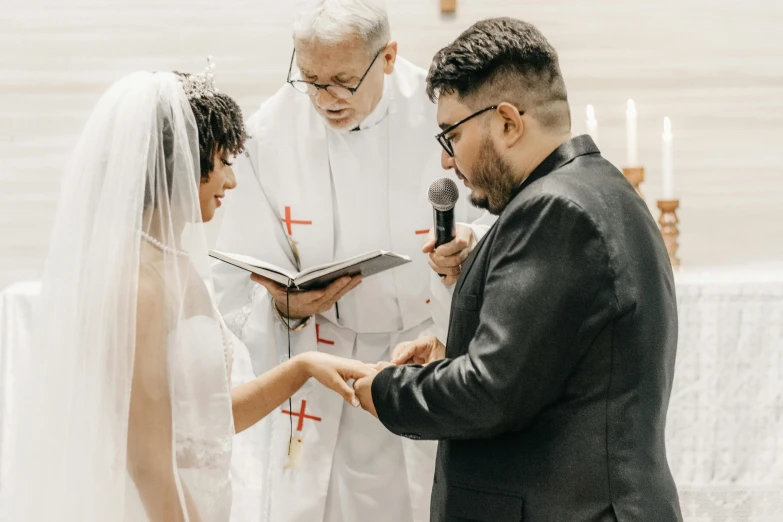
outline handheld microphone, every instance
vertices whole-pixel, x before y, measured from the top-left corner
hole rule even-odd
[[[454,208],[459,197],[459,192],[456,183],[451,179],[443,177],[433,181],[429,188],[428,194],[428,198],[433,207],[433,213],[434,229],[436,241],[435,246],[436,248],[453,240],[455,236]]]

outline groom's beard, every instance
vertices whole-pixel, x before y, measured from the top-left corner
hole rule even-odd
[[[517,187],[513,174],[513,169],[493,148],[489,138],[485,138],[482,143],[470,181],[474,189],[470,197],[470,203],[477,207],[488,210],[491,214],[499,215],[508,204],[514,191]],[[482,190],[482,196],[476,195],[475,188]]]

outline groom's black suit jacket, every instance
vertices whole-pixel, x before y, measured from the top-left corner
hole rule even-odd
[[[580,135],[559,147],[530,175],[469,258],[454,289],[445,360],[427,365],[389,368],[376,375],[371,392],[380,419],[392,432],[413,438],[440,439],[431,508],[432,521],[541,522],[680,522],[678,496],[667,462],[664,443],[664,427],[673,374],[677,341],[677,314],[672,271],[661,235],[649,210],[620,172],[602,157],[590,137]]]

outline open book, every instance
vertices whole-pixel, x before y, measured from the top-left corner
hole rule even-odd
[[[381,250],[373,251],[348,259],[312,267],[297,273],[280,268],[276,266],[245,255],[210,250],[209,255],[214,258],[275,281],[284,286],[292,289],[305,290],[319,289],[327,286],[332,282],[344,276],[362,274],[365,278],[384,271],[406,264],[411,261],[409,257]]]

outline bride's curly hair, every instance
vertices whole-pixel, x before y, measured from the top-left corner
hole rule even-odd
[[[247,135],[240,107],[232,98],[221,92],[208,96],[188,99],[198,128],[201,183],[208,182],[210,172],[214,171],[214,154],[218,151],[224,151],[230,155],[238,155],[244,151],[244,145]],[[186,78],[190,74],[177,72],[181,77]]]

